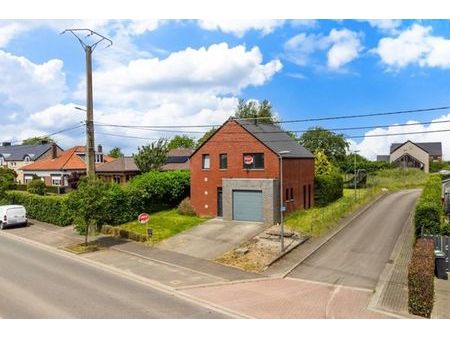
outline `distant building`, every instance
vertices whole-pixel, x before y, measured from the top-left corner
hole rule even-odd
[[[114,182],[119,184],[127,182],[133,177],[139,174],[140,172],[139,168],[136,165],[132,157],[119,157],[121,158],[113,159],[112,161],[101,164],[96,168],[96,172],[97,176],[108,182]]]
[[[166,164],[162,166],[161,170],[165,171],[178,170],[189,170],[189,158],[195,150],[184,148],[176,148],[178,149],[173,149],[168,152],[167,157]]]
[[[401,167],[418,168],[427,173],[429,172],[429,165],[430,161],[442,161],[442,146],[441,142],[417,143],[408,140],[403,143],[392,143],[390,149],[390,155],[377,155],[377,161],[387,161]]]

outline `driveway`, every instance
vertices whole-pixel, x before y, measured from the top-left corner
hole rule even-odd
[[[395,244],[402,230],[407,224],[408,218],[420,194],[420,190],[408,190],[394,193],[382,198],[360,216],[353,220],[350,224],[331,240],[318,250],[290,273],[289,277],[328,283],[332,285],[340,285],[370,289],[374,289],[382,271],[389,260]]]
[[[160,248],[200,258],[211,260],[238,246],[242,242],[248,240],[264,230],[267,227],[261,223],[232,221],[225,221],[219,218],[215,218],[199,225],[187,231],[183,232],[164,241],[159,244]]]

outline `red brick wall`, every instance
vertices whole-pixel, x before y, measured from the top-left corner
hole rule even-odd
[[[257,140],[234,121],[230,121],[225,125],[204,145],[193,155],[190,161],[191,179],[191,200],[193,207],[199,215],[217,216],[217,188],[222,186],[222,178],[279,178],[279,161],[277,156],[263,144]],[[264,153],[265,170],[249,170],[243,169],[243,153]],[[228,169],[224,170],[219,169],[219,155],[223,153],[228,153]],[[210,158],[210,170],[202,170],[202,154],[209,154]],[[204,205],[208,205],[207,209]]]
[[[283,158],[283,197],[286,207],[286,212],[288,213],[305,206],[306,208],[314,206],[314,159],[295,159]],[[290,200],[290,189],[293,188],[293,200]],[[286,189],[289,189],[289,200],[286,201]],[[303,190],[305,185],[306,197],[305,205],[304,203],[304,194]],[[309,192],[308,186],[310,186],[310,196],[308,196]]]

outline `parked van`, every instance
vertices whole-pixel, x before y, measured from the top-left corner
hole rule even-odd
[[[0,207],[0,230],[10,226],[21,225],[27,226],[28,221],[27,219],[26,210],[23,206],[19,205],[4,205]]]

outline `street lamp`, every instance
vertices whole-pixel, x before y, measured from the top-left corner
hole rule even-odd
[[[359,154],[359,150],[354,150],[354,198],[356,202],[357,197],[356,199],[357,193],[356,189],[357,181],[357,177],[356,160],[356,156],[358,152]]]
[[[284,252],[285,249],[284,244],[284,231],[283,216],[284,208],[285,208],[283,204],[283,172],[282,159],[282,155],[290,153],[290,151],[286,150],[282,150],[284,151],[280,151],[277,153],[279,157],[280,161],[280,234],[281,248],[281,252]]]

